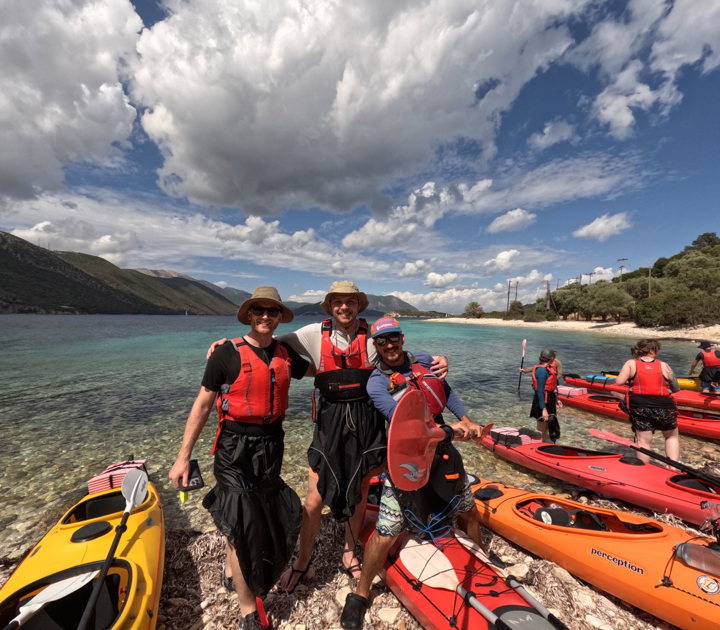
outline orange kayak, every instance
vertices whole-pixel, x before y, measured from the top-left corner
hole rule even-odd
[[[634,514],[591,506],[551,495],[527,491],[485,480],[479,480],[473,487],[477,507],[484,525],[520,546],[563,567],[574,575],[598,588],[681,628],[703,630],[717,629],[720,625],[720,545],[710,538]]]

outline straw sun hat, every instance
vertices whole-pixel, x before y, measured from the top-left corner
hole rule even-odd
[[[359,290],[355,283],[351,281],[344,280],[333,282],[321,305],[323,309],[328,315],[332,315],[331,304],[332,296],[337,294],[344,295],[357,295],[359,305],[358,312],[361,312],[367,308],[369,304],[368,296]]]
[[[243,302],[237,313],[238,322],[248,325],[250,324],[249,309],[259,302],[271,302],[281,309],[281,316],[280,323],[286,323],[291,322],[294,318],[294,314],[292,310],[283,304],[278,292],[276,288],[271,286],[258,286],[253,292],[252,296]]]

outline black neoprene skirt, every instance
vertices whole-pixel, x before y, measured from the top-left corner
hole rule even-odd
[[[353,401],[331,402],[320,395],[316,411],[314,435],[308,454],[309,465],[318,475],[318,490],[325,504],[330,508],[335,519],[343,521],[353,515],[356,506],[362,499],[361,485],[363,478],[372,470],[386,461],[387,439],[384,419],[368,399]]]
[[[224,427],[219,439],[215,454],[214,472],[217,484],[205,497],[203,504],[210,512],[218,528],[236,551],[243,577],[255,596],[263,598],[277,581],[293,553],[299,532],[302,518],[301,503],[295,491],[285,484],[280,475],[284,446],[284,433],[278,421],[277,426],[237,425],[234,432]],[[240,432],[243,427],[248,427],[252,435]]]

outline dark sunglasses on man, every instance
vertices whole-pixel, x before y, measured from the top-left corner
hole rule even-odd
[[[249,309],[253,316],[260,317],[266,314],[271,318],[278,317],[281,313],[281,309],[276,307],[267,307],[253,306]]]
[[[387,335],[381,336],[374,338],[376,345],[381,347],[385,345],[388,341],[392,343],[396,344],[400,342],[403,334],[395,332]]]

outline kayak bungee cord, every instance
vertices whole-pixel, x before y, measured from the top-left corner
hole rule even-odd
[[[404,509],[403,514],[410,524],[418,531],[417,536],[422,539],[426,535],[441,552],[443,547],[437,542],[437,537],[446,537],[452,529],[452,525],[445,522],[446,520],[455,510],[459,505],[461,500],[460,495],[455,494],[440,513],[431,516],[427,524],[424,524],[411,509]]]

